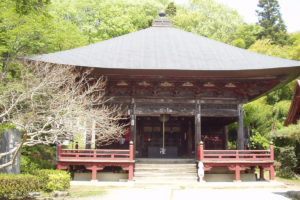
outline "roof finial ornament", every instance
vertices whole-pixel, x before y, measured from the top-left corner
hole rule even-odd
[[[159,11],[159,18],[154,20],[152,24],[152,26],[157,27],[172,27],[172,21],[166,18],[166,13],[163,9]]]
[[[161,17],[165,17],[166,15],[165,9],[164,11],[163,9],[159,11],[159,16]]]

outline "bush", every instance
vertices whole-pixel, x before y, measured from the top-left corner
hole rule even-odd
[[[294,149],[293,147],[281,147],[283,148],[279,148],[279,152],[280,152],[277,159],[280,163],[281,165],[278,170],[278,176],[289,178],[294,177],[295,174],[294,171],[293,171],[297,164],[297,161]]]
[[[62,191],[66,190],[70,187],[70,183],[71,177],[69,173],[65,171],[44,169],[46,170],[38,170],[34,172],[31,173],[39,178],[40,183],[40,187],[43,191],[50,192],[55,190],[59,190]]]
[[[27,174],[25,175],[14,175],[0,174],[0,199],[27,199],[28,197],[28,193],[32,192],[39,191],[39,182],[38,177],[31,175]]]
[[[56,160],[56,146],[51,146],[40,144],[33,146],[27,146],[22,148],[21,157],[21,173],[30,173],[30,174],[35,171],[41,169],[54,169],[55,167],[53,161]]]

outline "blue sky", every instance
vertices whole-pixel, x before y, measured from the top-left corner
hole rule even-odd
[[[288,32],[295,32],[300,31],[300,0],[278,0],[281,8],[281,13],[288,30]],[[247,23],[256,23],[258,18],[257,17],[255,10],[257,9],[258,0],[214,0],[216,1],[224,4],[232,8],[237,10]],[[188,2],[188,0],[173,0],[178,4],[183,4]]]

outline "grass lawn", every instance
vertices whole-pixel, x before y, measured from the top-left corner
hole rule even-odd
[[[78,197],[84,197],[98,195],[102,195],[106,194],[106,190],[111,188],[107,187],[99,186],[71,186],[69,190],[69,197],[75,198]]]
[[[293,178],[289,178],[275,177],[276,180],[281,181],[287,184],[291,185],[295,185],[300,186],[300,179]]]

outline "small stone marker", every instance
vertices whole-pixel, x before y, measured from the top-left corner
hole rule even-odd
[[[8,152],[17,146],[21,143],[21,133],[16,130],[12,129],[11,129],[4,131],[1,136],[0,145],[0,153],[3,153]],[[0,170],[0,173],[15,174],[19,174],[20,172],[20,153],[19,153],[16,159],[14,164],[5,168]],[[0,164],[4,164],[7,163],[13,159],[14,153],[11,154],[6,156],[5,156],[1,159],[0,160]]]

